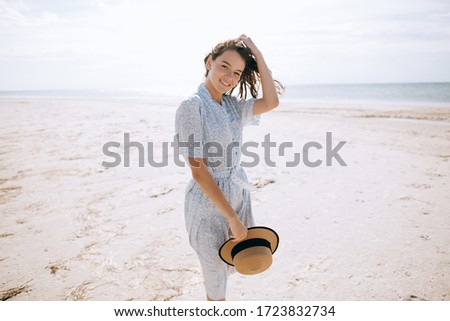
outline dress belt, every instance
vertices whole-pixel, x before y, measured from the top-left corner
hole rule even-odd
[[[243,171],[242,167],[238,166],[234,166],[234,167],[219,171],[214,171],[211,173],[213,177],[213,178],[218,179],[228,178],[230,179],[236,184],[242,188],[251,191],[257,191],[256,187],[251,184],[243,179],[238,175],[239,171]]]

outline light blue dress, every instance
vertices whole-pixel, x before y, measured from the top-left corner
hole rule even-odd
[[[251,207],[249,184],[244,170],[239,166],[241,156],[242,132],[245,125],[259,125],[259,116],[253,116],[253,107],[255,99],[239,100],[233,96],[222,95],[221,104],[217,103],[211,96],[205,85],[201,84],[195,94],[181,103],[176,113],[175,127],[177,135],[175,141],[180,146],[179,142],[188,142],[190,134],[200,146],[194,148],[180,147],[179,151],[184,157],[188,168],[187,157],[207,158],[208,168],[224,195],[236,212],[242,222],[248,227],[255,225]],[[185,202],[185,222],[190,244],[196,252],[199,258],[203,273],[207,296],[215,301],[225,298],[228,275],[232,272],[232,268],[221,260],[218,253],[220,247],[230,236],[228,221],[211,201],[195,181],[191,179],[186,187]],[[221,145],[223,152],[222,157],[213,154],[219,150]],[[210,148],[207,155],[206,148]]]

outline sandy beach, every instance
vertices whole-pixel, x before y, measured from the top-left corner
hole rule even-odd
[[[274,148],[271,154],[277,165],[272,167],[262,161],[255,167],[245,168],[249,179],[256,189],[252,194],[253,210],[257,224],[271,227],[280,234],[280,245],[271,268],[262,274],[253,276],[231,275],[228,287],[227,300],[450,300],[450,107],[310,104],[283,101],[276,111],[262,116],[259,127],[245,127],[244,140],[262,143],[266,134],[276,143],[292,142],[293,148],[281,157]],[[0,297],[7,300],[204,300],[204,293],[199,261],[188,243],[183,214],[184,192],[191,170],[173,164],[173,151],[169,149],[168,167],[138,166],[138,149],[131,149],[131,166],[103,167],[102,162],[112,160],[101,151],[105,142],[120,142],[117,152],[123,153],[124,133],[129,133],[131,141],[154,142],[155,158],[161,160],[163,142],[173,142],[175,110],[182,98],[126,99],[0,98],[0,111],[2,116],[0,156]],[[334,160],[331,166],[308,167],[302,163],[293,167],[285,166],[295,152],[301,152],[304,144],[314,140],[325,147],[310,153],[310,160],[325,159],[326,132],[332,132],[333,145],[346,141],[339,154],[348,166],[342,166]],[[263,158],[264,150],[259,148],[255,151]]]

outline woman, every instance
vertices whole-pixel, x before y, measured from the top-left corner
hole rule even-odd
[[[254,225],[250,199],[249,185],[244,171],[240,166],[240,150],[243,125],[259,124],[259,115],[278,107],[278,89],[282,88],[281,84],[273,80],[262,54],[249,37],[242,35],[238,38],[220,43],[204,59],[206,71],[205,82],[199,86],[197,93],[181,103],[177,111],[175,124],[179,149],[189,164],[193,178],[186,187],[185,210],[185,221],[190,243],[198,255],[202,268],[207,296],[207,300],[225,300],[227,278],[232,269],[219,258],[218,251],[221,245],[232,236],[238,242],[247,236],[247,228]],[[240,100],[230,94],[238,86]],[[259,84],[262,89],[262,98],[257,98]],[[252,98],[245,100],[248,89]]]

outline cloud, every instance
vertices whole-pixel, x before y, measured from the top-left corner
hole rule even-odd
[[[298,11],[300,16],[295,20],[286,18],[286,24],[274,32],[279,52],[286,51],[292,56],[307,56],[318,55],[323,56],[336,54],[345,56],[374,55],[381,53],[401,54],[406,53],[425,53],[450,52],[450,19],[442,19],[449,14],[441,7],[434,7],[432,2],[429,8],[424,4],[413,1],[411,8],[403,8],[398,4],[388,5],[382,2],[375,7],[373,3],[367,8],[356,3],[352,6],[348,6],[349,2],[340,6],[324,8],[320,14],[312,14],[311,10]]]
[[[48,0],[0,0],[0,70],[16,75],[26,67],[30,70],[40,70],[44,66],[55,73],[67,71],[67,79],[54,79],[56,86],[66,81],[73,84],[81,72],[87,75],[81,84],[85,84],[91,77],[111,84],[111,79],[116,79],[118,86],[125,81],[126,85],[162,83],[187,83],[201,78],[203,74],[202,58],[216,42],[244,33],[252,37],[279,78],[306,79],[314,77],[314,82],[319,82],[327,70],[325,82],[329,82],[329,73],[353,82],[339,66],[346,66],[357,60],[369,73],[373,62],[388,61],[415,55],[424,60],[426,56],[439,57],[450,52],[450,2],[435,0],[382,0],[372,1],[348,0],[336,1],[314,0],[283,1],[278,3],[266,0],[229,0],[226,6],[213,4],[209,1],[139,0],[84,0],[70,1]],[[0,76],[0,87],[13,85],[5,75],[3,82]],[[449,65],[444,61],[434,59],[433,64]],[[411,69],[420,68],[419,64],[414,64]],[[320,65],[322,72],[315,69]],[[20,87],[17,81],[13,86]]]
[[[446,19],[450,19],[450,12],[447,12],[443,13],[433,14],[431,17],[434,19],[440,19],[444,20]]]
[[[16,1],[0,0],[0,25],[9,26],[23,26],[27,27],[34,26],[48,26],[62,23],[67,21],[54,12],[46,10],[41,10],[37,11],[28,6],[22,1]]]

